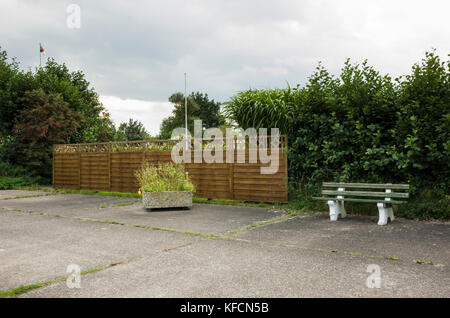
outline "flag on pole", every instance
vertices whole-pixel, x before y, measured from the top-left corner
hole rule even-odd
[[[40,53],[45,53],[45,51],[40,42]]]

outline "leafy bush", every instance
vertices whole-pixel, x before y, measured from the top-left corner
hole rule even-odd
[[[13,165],[7,162],[0,162],[0,176],[3,177],[21,177],[29,174],[28,170],[20,166]]]
[[[399,205],[397,208],[396,215],[414,219],[450,219],[450,195],[437,191],[435,187],[435,189],[424,189],[415,196],[405,204]]]
[[[17,188],[31,186],[36,184],[36,179],[31,177],[26,176],[22,177],[8,177],[0,176],[0,190],[17,189]]]
[[[224,112],[229,118],[233,119],[238,123],[240,127],[245,128],[251,127],[257,129],[275,127],[279,128],[281,133],[287,133],[292,124],[296,103],[298,99],[300,91],[288,87],[287,89],[259,90],[255,90],[251,89],[247,91],[240,92],[231,98],[228,102],[224,103]]]
[[[145,192],[181,191],[190,191],[194,192],[195,188],[191,182],[187,172],[185,172],[184,167],[181,165],[170,162],[156,166],[152,166],[147,163],[144,164],[135,174],[141,186],[141,190]]]
[[[228,116],[244,129],[251,127],[280,128],[281,133],[287,134],[289,142],[289,179],[293,189],[297,189],[297,194],[290,190],[290,196],[302,200],[319,190],[321,181],[410,183],[411,203],[400,209],[404,215],[434,218],[450,217],[450,211],[446,206],[432,203],[445,197],[450,187],[450,61],[443,61],[433,52],[429,52],[421,62],[414,65],[411,74],[394,80],[389,75],[382,75],[366,63],[352,64],[347,60],[338,77],[332,75],[320,64],[303,87],[269,90],[252,90],[238,93],[225,106]],[[422,194],[425,190],[431,193],[428,199]]]
[[[108,141],[112,140],[115,128],[111,120],[100,116],[101,112],[105,110],[99,100],[98,95],[86,80],[84,74],[79,71],[71,72],[65,64],[60,64],[49,58],[43,66],[33,70],[24,70],[14,58],[10,59],[5,51],[0,48],[0,161],[7,161],[15,165],[27,166],[29,171],[35,171],[44,177],[51,179],[51,147],[53,143],[75,143]]]
[[[130,118],[128,122],[122,122],[119,127],[114,138],[115,140],[120,141],[148,140],[150,136],[145,129],[145,128],[141,122],[137,120],[134,120]]]
[[[13,165],[7,162],[0,162],[0,190],[4,190],[11,189],[39,184],[42,180],[39,177],[31,176],[28,170],[22,167]]]
[[[16,135],[16,139],[20,144],[19,149],[23,149],[23,155],[20,159],[23,166],[29,167],[43,177],[51,178],[52,168],[52,145],[65,142],[75,133],[78,128],[81,117],[71,110],[68,103],[63,100],[61,94],[53,93],[47,94],[41,89],[28,91],[19,99],[26,104],[29,108],[22,109],[15,121],[13,131]]]

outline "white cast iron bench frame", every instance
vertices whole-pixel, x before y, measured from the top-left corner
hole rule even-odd
[[[389,183],[383,184],[357,183],[344,183],[324,182],[322,185],[323,188],[329,188],[321,190],[323,197],[312,197],[316,200],[325,200],[329,206],[330,214],[330,221],[336,221],[339,217],[343,218],[347,216],[344,205],[344,201],[367,203],[376,203],[379,211],[379,216],[378,225],[385,225],[389,222],[394,220],[392,205],[405,203],[409,197],[409,193],[400,191],[409,191],[409,184],[393,184]],[[405,199],[405,201],[400,200]],[[348,189],[357,189],[351,190]]]

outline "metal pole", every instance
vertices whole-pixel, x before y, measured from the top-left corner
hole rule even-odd
[[[186,86],[187,88],[186,81],[186,73],[184,73],[185,79],[185,90],[184,94],[185,100],[185,129],[186,147],[186,151],[187,149],[188,131],[188,127],[187,110],[187,91]]]
[[[41,43],[39,43],[39,47],[40,61],[40,68],[41,66],[41,55],[42,57],[41,48]]]

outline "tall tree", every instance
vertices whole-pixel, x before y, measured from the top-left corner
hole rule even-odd
[[[17,147],[21,150],[23,155],[22,160],[23,165],[30,167],[43,177],[51,177],[51,167],[52,145],[60,143],[66,143],[76,132],[79,127],[79,123],[81,116],[71,109],[68,104],[59,93],[53,93],[47,94],[41,89],[26,92],[24,97],[19,100],[28,106],[21,110],[15,120],[13,130],[16,136],[18,144]]]
[[[145,129],[145,128],[141,122],[137,120],[130,119],[128,120],[130,121],[121,123],[118,130],[117,129],[116,137],[115,139],[119,141],[145,140],[149,138],[150,138],[150,136]]]
[[[208,128],[217,128],[220,126],[225,124],[225,120],[220,111],[220,102],[215,102],[214,99],[209,99],[208,94],[204,94],[200,92],[192,92],[189,97],[192,98],[199,107],[198,110],[194,111],[193,115],[201,119],[202,121],[203,127]]]
[[[208,95],[198,92],[193,92],[187,97],[188,127],[189,131],[193,134],[194,120],[200,119],[204,128],[219,127],[225,124],[224,118],[220,112],[220,103],[209,99]],[[180,93],[174,93],[168,100],[174,104],[174,108],[171,116],[163,120],[160,131],[160,138],[165,139],[169,139],[174,128],[185,127],[185,103],[184,94]]]
[[[92,142],[107,141],[113,138],[112,123],[109,119],[100,117],[100,113],[105,110],[99,100],[98,95],[85,78],[84,72],[78,71],[71,72],[64,63],[60,64],[53,59],[48,59],[45,64],[34,71],[23,71],[19,69],[19,65],[13,58],[10,62],[6,52],[0,48],[0,135],[7,136],[12,135],[14,120],[21,110],[27,108],[22,99],[26,91],[41,89],[46,93],[59,93],[68,104],[68,107],[81,116],[78,130],[70,137],[69,142]]]
[[[112,140],[115,133],[115,127],[109,118],[100,116],[101,112],[105,110],[96,93],[81,71],[70,72],[65,64],[60,64],[52,59],[48,59],[43,67],[26,71],[20,70],[18,62],[14,59],[9,59],[6,51],[0,49],[0,159],[11,164],[29,167],[30,173],[35,172],[48,177],[51,173],[51,144],[58,143],[99,142]]]
[[[185,101],[184,94],[179,92],[173,94],[169,97],[169,101],[174,104],[174,108],[172,112],[172,116],[165,118],[162,122],[160,129],[160,139],[170,139],[173,129],[181,127],[185,127]],[[201,119],[194,114],[199,110],[199,106],[192,97],[187,97],[187,106],[188,128],[191,133],[193,134],[194,120]]]

